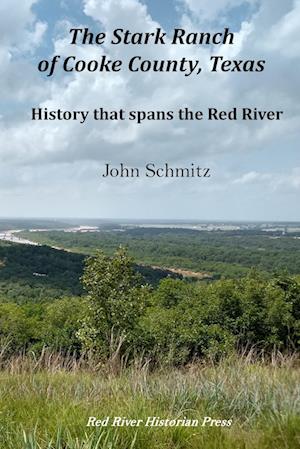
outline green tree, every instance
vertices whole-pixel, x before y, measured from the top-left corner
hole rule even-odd
[[[9,347],[12,352],[17,352],[23,349],[29,347],[28,346],[32,340],[34,332],[33,320],[29,318],[26,314],[25,310],[19,305],[11,303],[2,303],[0,306],[0,338],[9,341]]]
[[[138,320],[144,310],[148,293],[148,287],[144,285],[142,277],[135,272],[132,258],[128,256],[127,252],[124,248],[120,247],[115,253],[113,257],[109,257],[102,252],[98,251],[95,257],[89,257],[86,261],[84,272],[82,279],[83,286],[87,293],[86,301],[87,303],[87,312],[78,334],[85,348],[95,350],[103,356],[108,356],[112,337],[126,339],[127,347],[134,341]]]
[[[81,345],[77,333],[80,327],[80,321],[83,317],[85,313],[85,304],[82,298],[72,297],[65,297],[67,298],[62,298],[45,305],[44,318],[43,325],[41,331],[41,345],[46,346],[58,351],[66,352],[70,351],[79,353]]]

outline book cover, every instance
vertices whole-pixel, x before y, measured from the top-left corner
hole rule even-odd
[[[0,449],[296,449],[300,447],[299,345],[300,339],[300,219],[299,100],[300,0],[258,0],[0,0]]]

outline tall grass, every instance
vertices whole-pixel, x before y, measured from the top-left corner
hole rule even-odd
[[[65,357],[44,350],[39,357],[25,355],[2,359],[0,377],[0,449],[201,449],[298,449],[300,445],[300,378],[299,359],[295,356],[276,355],[265,361],[263,355],[259,358],[253,352],[225,359],[218,364],[210,363],[194,363],[182,369],[168,368],[150,370],[149,365],[138,360],[129,367],[115,368],[115,364],[100,365],[87,356],[77,359],[71,355]],[[101,418],[118,416],[145,419],[149,416],[198,419],[201,425],[204,416],[233,420],[232,426],[224,428],[212,427],[174,427],[152,428],[148,427],[90,428],[86,426],[89,415]]]

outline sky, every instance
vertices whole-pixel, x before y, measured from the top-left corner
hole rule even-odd
[[[155,0],[17,0],[0,0],[0,217],[68,217],[205,220],[300,221],[300,75],[300,0]],[[71,74],[59,73],[49,79],[37,71],[40,59],[48,59],[58,54],[66,56],[72,54],[81,58],[96,59],[105,54],[112,58],[127,59],[139,53],[146,59],[179,59],[184,56],[205,62],[213,55],[220,54],[230,59],[266,59],[266,70],[262,73],[211,73],[207,70],[199,76],[185,77],[181,74],[163,73],[132,74],[126,70],[116,74],[86,73]],[[110,110],[177,110],[182,107],[204,111],[211,107],[227,110],[243,107],[285,111],[282,121],[148,122],[141,125],[125,122],[33,122],[30,114],[33,107],[70,110],[91,110],[101,107]],[[170,36],[176,26],[195,32],[207,31],[216,32],[228,27],[235,32],[235,45],[220,48],[209,46],[144,46],[138,49],[133,46],[70,46],[69,29],[80,26],[109,33],[117,27],[136,31],[150,31],[161,26]],[[212,175],[209,179],[140,178],[136,179],[105,178],[101,176],[107,163],[117,167],[121,162],[130,167],[141,167],[150,162],[158,167],[166,163],[173,167],[188,167],[193,163],[202,167],[210,167]]]

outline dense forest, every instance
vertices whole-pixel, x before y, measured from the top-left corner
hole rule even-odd
[[[42,300],[54,298],[57,298],[63,295],[79,295],[83,292],[79,279],[82,273],[84,256],[63,251],[58,251],[45,246],[35,246],[15,244],[7,242],[0,242],[0,294],[2,298],[13,300],[17,302]]]
[[[39,246],[23,245],[0,241],[0,299],[9,300],[16,302],[39,302],[65,296],[81,295],[83,291],[80,280],[83,270],[85,256],[81,254],[58,250],[45,246]],[[166,270],[154,269],[150,267],[136,265],[135,268],[143,276],[144,280],[152,285],[157,285],[160,280],[166,277],[179,278],[182,277]]]
[[[139,354],[150,359],[154,362],[184,364],[196,358],[210,357],[217,358],[243,347],[252,346],[267,352],[276,348],[282,350],[297,350],[300,342],[300,284],[296,277],[285,275],[266,276],[253,269],[244,278],[217,280],[213,282],[194,282],[166,277],[157,284],[150,285],[138,270],[136,264],[122,247],[111,257],[102,252],[98,252],[83,262],[83,256],[43,247],[31,247],[10,244],[1,246],[3,264],[1,270],[3,285],[8,279],[14,293],[2,291],[2,300],[0,304],[0,338],[8,342],[7,353],[22,351],[41,351],[44,346],[65,353],[73,352],[78,355],[90,351],[104,359],[110,358],[113,341],[119,348],[120,352],[129,359]],[[33,301],[30,296],[26,298],[26,293],[30,293],[30,287],[34,292],[34,281],[38,290],[44,281],[44,291],[40,290],[40,300]],[[55,298],[48,294],[53,286],[62,286],[65,281],[66,291]],[[29,289],[22,293],[22,285],[18,284],[20,278]],[[31,276],[34,269],[46,277]]]
[[[246,275],[253,266],[260,271],[267,273],[281,272],[286,271],[291,274],[300,274],[300,239],[298,234],[283,235],[276,232],[270,233],[255,231],[239,231],[227,232],[217,231],[211,232],[176,229],[134,228],[115,231],[109,230],[87,233],[71,233],[60,231],[39,232],[31,233],[25,232],[23,236],[41,243],[66,248],[73,251],[85,254],[93,254],[98,248],[111,255],[121,245],[126,246],[131,254],[138,263],[163,267],[192,270],[196,272],[208,272],[215,280],[222,277],[235,278]]]

